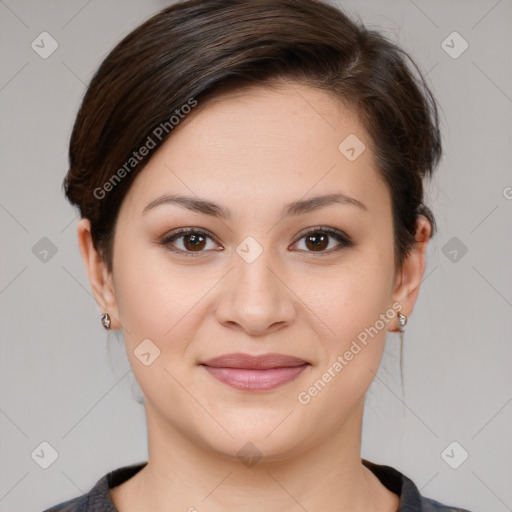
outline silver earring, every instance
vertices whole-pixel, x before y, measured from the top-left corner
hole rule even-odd
[[[401,387],[402,397],[404,397],[404,390],[403,367],[403,348],[404,328],[407,323],[407,316],[399,312],[398,311],[397,317],[398,315],[398,330],[400,338],[400,367],[401,383]]]
[[[405,326],[407,323],[407,316],[399,312],[398,315],[398,329],[401,331],[403,331]]]
[[[103,313],[101,316],[101,321],[103,326],[106,330],[110,330],[111,323],[111,319],[108,313]]]

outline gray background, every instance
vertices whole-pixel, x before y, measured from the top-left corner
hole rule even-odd
[[[441,118],[445,153],[428,193],[440,230],[429,247],[428,264],[418,302],[407,326],[404,348],[405,396],[400,396],[397,360],[398,337],[390,333],[383,364],[369,394],[363,434],[363,455],[374,462],[392,465],[412,478],[424,495],[479,512],[512,510],[512,271],[512,151],[511,146],[512,76],[512,4],[511,0],[375,1],[342,1],[343,6],[402,45],[420,65],[442,107]],[[3,250],[0,271],[1,338],[0,399],[1,468],[0,511],[36,511],[86,492],[106,471],[146,459],[146,432],[143,408],[134,398],[137,393],[119,336],[103,331],[78,250],[76,235],[77,214],[63,198],[60,185],[67,169],[67,145],[72,124],[85,87],[101,60],[121,37],[169,2],[133,0],[84,1],[0,1],[1,74],[0,79],[1,145],[0,229]],[[43,30],[51,34],[59,48],[45,60],[30,47]],[[39,444],[46,440],[59,456],[46,470],[40,467],[51,452]],[[455,35],[441,43],[456,30],[470,46],[457,58],[464,42]],[[455,440],[459,444],[446,456],[445,448]],[[470,456],[456,469],[451,468],[462,460],[464,449]]]

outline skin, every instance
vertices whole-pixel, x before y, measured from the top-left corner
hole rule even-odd
[[[271,88],[255,87],[225,94],[193,110],[155,154],[134,181],[121,206],[114,239],[112,274],[92,246],[89,221],[83,218],[77,227],[80,249],[99,308],[112,316],[112,329],[122,329],[133,372],[145,396],[149,451],[148,466],[110,493],[119,512],[179,510],[221,511],[238,509],[276,511],[396,511],[399,497],[384,487],[360,460],[362,419],[365,394],[379,366],[387,331],[397,331],[397,315],[306,405],[296,397],[315,383],[360,334],[398,301],[407,317],[413,310],[424,270],[431,227],[426,217],[418,216],[416,244],[399,272],[395,270],[391,200],[387,186],[378,173],[369,137],[355,114],[327,93],[305,85],[284,82]],[[296,356],[311,363],[294,381],[267,392],[238,391],[214,379],[197,363],[230,352],[261,354],[272,352]],[[146,206],[164,193],[175,193],[211,200],[232,210],[232,219],[220,219],[168,203],[143,212]],[[366,210],[350,204],[334,204],[295,216],[281,217],[281,208],[290,202],[336,192],[343,193],[365,204]],[[331,236],[319,250],[302,235],[305,229],[325,226],[344,231],[354,244],[347,247]],[[182,237],[164,247],[161,243],[165,236],[182,227],[202,228],[212,234],[195,253],[190,239]],[[348,134],[356,134],[367,148],[355,161],[349,161],[337,148]],[[150,339],[160,349],[160,356],[146,367],[133,353],[143,339]],[[249,264],[235,250],[248,235],[255,239],[264,252]],[[236,453],[250,441],[262,457],[251,468],[240,461]],[[196,254],[191,256],[171,252],[169,246]]]

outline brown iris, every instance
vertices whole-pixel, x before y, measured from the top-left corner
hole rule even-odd
[[[329,236],[324,233],[318,232],[306,236],[305,242],[308,248],[313,248],[313,251],[320,250],[324,250],[328,245]],[[313,244],[310,247],[309,243]]]
[[[183,236],[183,243],[186,249],[187,250],[192,251],[196,250],[201,251],[204,247],[206,241],[206,237],[200,234],[196,234],[188,234]]]

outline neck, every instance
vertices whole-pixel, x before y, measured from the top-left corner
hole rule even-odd
[[[174,509],[194,512],[204,510],[214,512],[238,509],[242,503],[245,511],[261,511],[263,506],[266,512],[289,512],[303,510],[336,510],[340,512],[377,511],[395,511],[398,504],[398,497],[386,489],[370,471],[362,465],[360,455],[363,404],[355,412],[327,442],[320,443],[276,460],[263,457],[256,462],[242,461],[236,456],[230,457],[202,446],[164,422],[159,422],[147,404],[149,455],[147,466],[128,481],[130,486],[123,484],[110,493],[119,510],[136,511],[141,510],[168,511],[171,503]]]

